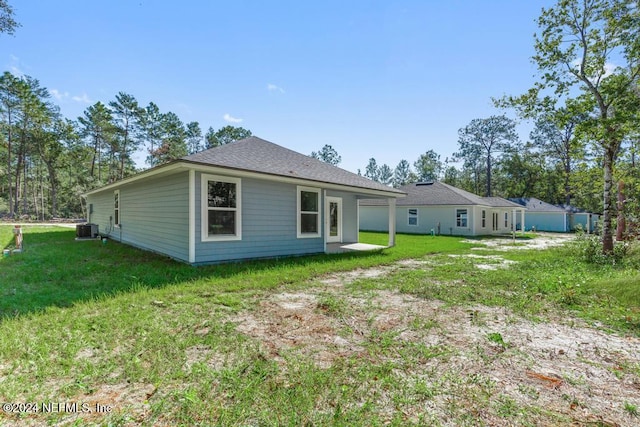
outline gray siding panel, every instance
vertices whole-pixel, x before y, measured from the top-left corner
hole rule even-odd
[[[201,237],[201,176],[198,172],[196,176],[196,263],[209,263],[252,258],[262,258],[319,253],[324,252],[324,243],[322,238],[297,238],[297,186],[290,184],[270,182],[243,177],[241,183],[242,205],[242,241],[224,241],[202,242]]]
[[[89,218],[91,222],[98,223],[100,233],[118,241],[164,254],[179,260],[188,261],[188,172],[155,178],[152,182],[146,181],[137,182],[120,188],[120,227],[114,227],[111,218],[114,211],[114,190],[109,190],[88,196],[88,203],[93,203],[94,214]]]

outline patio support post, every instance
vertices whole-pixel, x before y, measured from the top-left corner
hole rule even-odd
[[[388,246],[391,247],[395,246],[396,222],[396,198],[389,198],[389,210],[388,214],[389,220],[389,228],[388,226],[389,233],[389,237]]]
[[[525,210],[523,209],[520,210],[521,216],[521,228],[522,234],[524,237],[526,228],[525,225]]]

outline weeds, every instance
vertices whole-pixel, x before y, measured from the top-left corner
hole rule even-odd
[[[625,401],[624,404],[624,411],[632,417],[638,417],[640,414],[637,405],[633,404],[629,402]]]

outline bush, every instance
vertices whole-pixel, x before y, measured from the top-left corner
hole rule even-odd
[[[626,242],[614,242],[614,248],[612,253],[605,254],[602,250],[602,238],[598,235],[590,235],[579,232],[576,240],[575,241],[575,246],[578,256],[587,263],[603,265],[615,265],[623,262],[629,249],[629,244]]]

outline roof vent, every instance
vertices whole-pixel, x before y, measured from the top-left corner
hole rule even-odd
[[[434,183],[434,181],[423,181],[425,182],[420,182],[416,183],[416,186],[424,186],[433,185]]]

